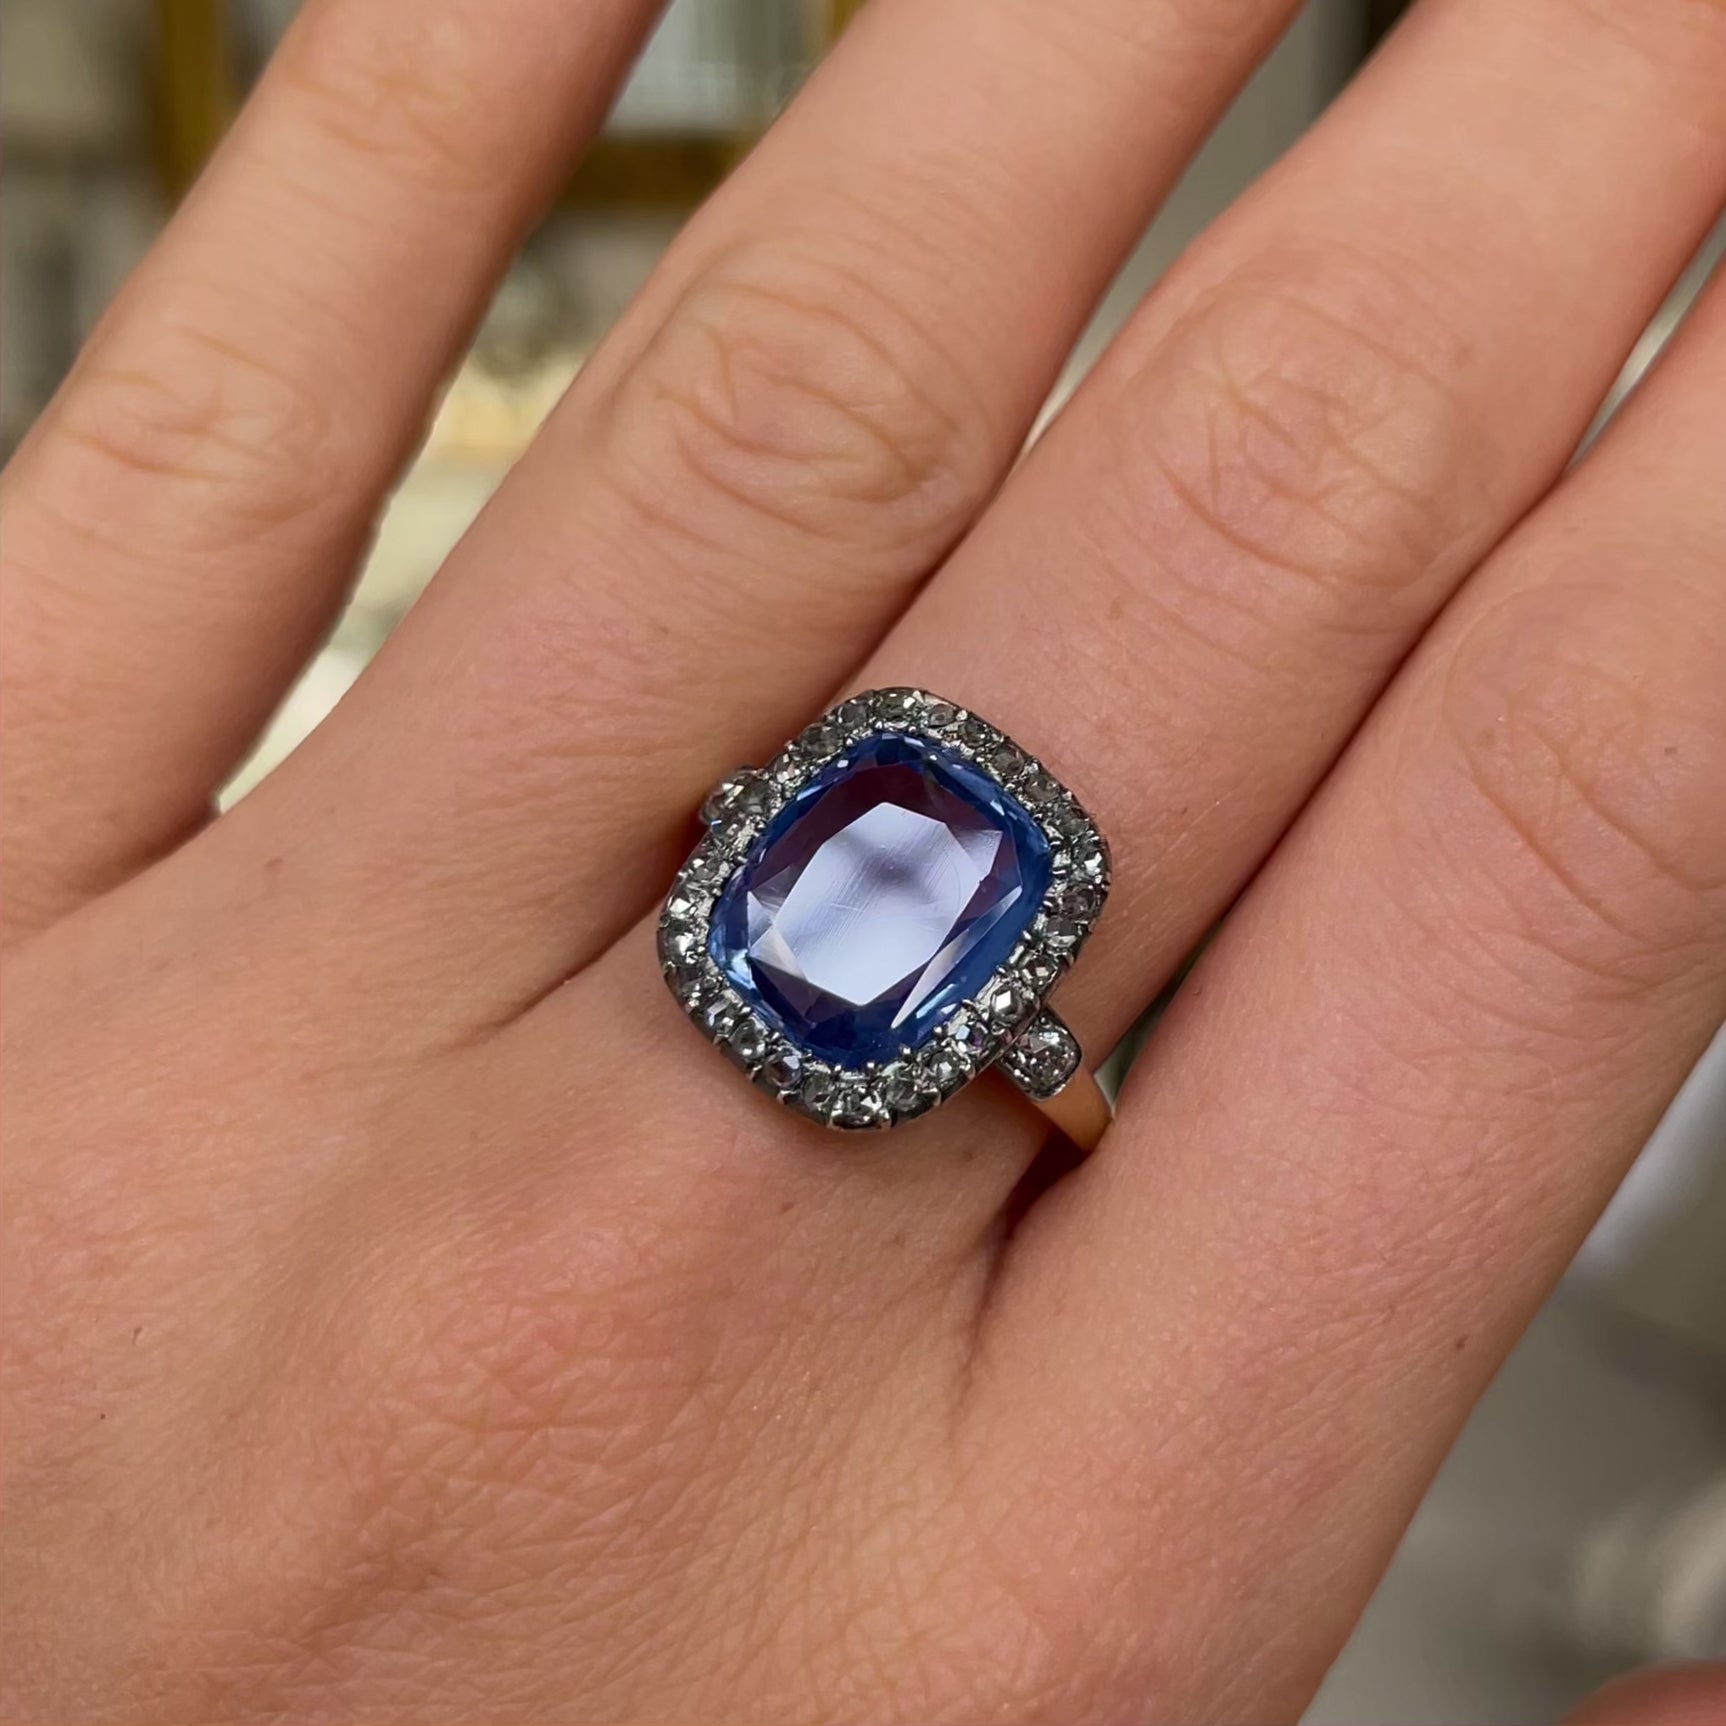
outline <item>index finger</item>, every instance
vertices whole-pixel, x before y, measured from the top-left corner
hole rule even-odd
[[[381,503],[425,425],[434,395],[521,237],[594,127],[657,7],[651,0],[320,0],[304,8],[213,165],[105,318],[68,383],[6,474],[4,624],[8,925],[37,927],[159,854],[207,816],[211,796],[255,736],[337,609]]]

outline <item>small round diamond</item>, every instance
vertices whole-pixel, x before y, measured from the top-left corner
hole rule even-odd
[[[833,1074],[825,1069],[817,1068],[806,1074],[803,1078],[799,1094],[803,1103],[812,1111],[818,1114],[824,1114],[837,1089],[837,1083]]]
[[[700,956],[679,962],[668,962],[664,968],[667,981],[677,999],[687,1010],[694,1011],[708,993],[708,974]]]
[[[968,1062],[956,1053],[938,1051],[925,1057],[922,1063],[923,1069],[944,1096],[950,1095],[962,1087],[972,1077],[972,1070]]]
[[[1039,766],[1034,766],[1025,777],[1025,781],[1018,789],[1018,796],[1033,809],[1046,813],[1061,802],[1061,787]]]
[[[763,1082],[781,1094],[797,1090],[803,1069],[803,1060],[798,1052],[786,1046],[781,1046],[769,1055],[762,1064],[759,1075]]]
[[[837,1089],[827,1105],[827,1119],[836,1127],[854,1130],[872,1128],[888,1124],[888,1115],[880,1094],[865,1084],[849,1084]]]
[[[857,697],[846,701],[838,708],[836,717],[840,725],[846,733],[855,735],[867,731],[873,722],[873,718],[869,702],[865,698]]]
[[[959,720],[959,710],[950,703],[938,700],[929,704],[924,714],[924,722],[931,730],[942,731],[950,730]]]
[[[1094,883],[1102,883],[1107,877],[1107,861],[1100,844],[1093,834],[1072,838],[1060,855],[1058,866],[1073,875]]]
[[[992,1034],[986,1024],[969,1009],[960,1009],[948,1022],[945,1028],[947,1038],[957,1049],[973,1059],[985,1053],[993,1041]]]
[[[1059,914],[1046,915],[1039,922],[1038,931],[1043,942],[1053,953],[1064,956],[1071,953],[1083,939],[1083,930],[1079,924]]]
[[[752,1067],[761,1060],[767,1049],[767,1038],[760,1025],[751,1017],[745,1015],[740,1017],[727,1036],[726,1044],[729,1051],[744,1067]]]
[[[737,1009],[730,999],[721,995],[706,1005],[700,1012],[700,1022],[710,1035],[717,1039],[727,1038],[737,1018]]]
[[[909,1119],[926,1112],[940,1100],[941,1092],[936,1082],[915,1067],[906,1067],[889,1078],[883,1088],[883,1101],[896,1119]]]
[[[1029,765],[1029,758],[1012,741],[1003,739],[988,755],[987,762],[991,770],[1003,781],[1011,781]]]
[[[798,744],[792,743],[775,758],[767,771],[776,795],[782,797],[793,792],[808,779],[814,759],[805,755]]]
[[[1077,1071],[1081,1058],[1079,1047],[1070,1030],[1051,1012],[1037,1018],[1010,1047],[1003,1058],[1004,1069],[1035,1097],[1046,1099],[1056,1094]]]
[[[1076,839],[1093,835],[1094,830],[1088,817],[1071,798],[1060,796],[1057,788],[1057,796],[1051,812],[1053,824],[1065,836]]]
[[[730,867],[730,860],[717,848],[708,843],[698,849],[685,864],[684,875],[689,883],[704,887],[715,887],[726,877]]]
[[[992,726],[974,715],[966,719],[960,729],[960,738],[968,749],[981,756],[986,756],[1000,740],[1000,735]]]
[[[679,885],[671,894],[665,908],[664,923],[667,928],[697,928],[704,922],[711,907],[711,899],[705,894],[685,885]]]
[[[667,922],[661,926],[659,948],[662,960],[681,969],[700,958],[703,944],[699,930],[691,925]]]
[[[763,813],[767,804],[767,791],[762,775],[753,769],[742,769],[723,780],[709,795],[702,807],[700,814],[702,821],[709,826],[717,826],[739,816],[756,817]]]
[[[990,1018],[999,1026],[1009,1029],[1020,1024],[1035,1007],[1035,998],[1017,979],[1009,978],[987,990],[984,1003]]]
[[[899,688],[879,691],[870,700],[875,717],[881,722],[894,725],[919,724],[923,718],[923,701],[920,693],[912,689]]]
[[[1074,881],[1059,889],[1058,898],[1059,912],[1065,919],[1079,920],[1094,917],[1100,907],[1101,896],[1096,887],[1082,881]]]
[[[844,741],[841,728],[831,716],[824,716],[811,724],[795,739],[791,750],[806,763],[822,760]]]
[[[1026,988],[1032,995],[1040,997],[1054,982],[1059,974],[1059,968],[1047,954],[1035,951],[1028,951],[1016,956],[1012,963],[1014,969]]]

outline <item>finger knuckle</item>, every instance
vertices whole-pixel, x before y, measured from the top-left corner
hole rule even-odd
[[[351,455],[324,401],[291,369],[277,367],[242,342],[228,342],[212,324],[186,319],[135,331],[125,358],[97,358],[77,376],[53,424],[53,440],[81,456],[89,469],[76,489],[92,517],[135,520],[172,511],[180,544],[192,533],[226,543],[281,530],[318,511],[338,492]]]
[[[370,20],[363,9],[332,7],[315,12],[283,42],[274,70],[275,81],[316,135],[332,142],[347,156],[372,164],[413,185],[449,192],[496,190],[495,159],[475,147],[476,106],[477,71],[496,58],[476,8],[432,8]]]
[[[960,381],[900,310],[859,272],[849,271],[834,254],[819,257],[777,244],[740,249],[709,268],[686,294],[619,392],[610,442],[618,475],[641,507],[694,535],[757,537],[761,531],[877,555],[934,554],[976,506],[992,478],[990,457]]]
[[[1666,973],[1675,952],[1717,931],[1726,900],[1726,817],[1717,792],[1726,763],[1726,683],[1717,674],[1726,646],[1716,609],[1673,601],[1655,616],[1616,571],[1597,580],[1581,573],[1521,590],[1485,611],[1463,635],[1446,669],[1442,699],[1443,729],[1473,806],[1488,816],[1476,859],[1519,912],[1519,923],[1548,946],[1576,955],[1610,982],[1642,983],[1651,960]]]
[[[1114,398],[1129,423],[1114,443],[1141,471],[1134,489],[1153,540],[1169,548],[1166,562],[1281,626],[1292,613],[1352,633],[1401,632],[1421,603],[1420,588],[1462,535],[1462,507],[1483,440],[1464,399],[1449,379],[1459,346],[1407,272],[1369,257],[1327,249],[1324,254],[1276,255],[1241,266],[1204,294],[1143,358],[1132,363]]]

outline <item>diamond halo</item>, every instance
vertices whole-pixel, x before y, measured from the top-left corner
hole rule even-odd
[[[702,807],[707,832],[680,870],[663,908],[658,934],[659,959],[668,987],[701,1033],[775,1099],[824,1125],[845,1131],[875,1130],[907,1121],[938,1107],[1030,1035],[1033,1044],[1045,1035],[1047,997],[1088,939],[1107,894],[1111,872],[1107,846],[1088,813],[1049,770],[996,727],[956,704],[917,689],[894,688],[848,697],[799,733],[765,769],[743,769],[726,777]],[[1023,807],[1050,846],[1052,874],[1042,900],[1011,953],[970,996],[957,1002],[928,1039],[888,1060],[848,1069],[813,1055],[764,1017],[726,978],[711,952],[715,908],[732,878],[785,805],[863,742],[893,732],[908,733],[958,757]],[[1045,1070],[1023,1058],[1004,1061],[1004,1069],[1024,1088]]]

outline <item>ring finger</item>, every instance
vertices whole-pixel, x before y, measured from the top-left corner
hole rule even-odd
[[[1442,0],[1423,10],[1303,148],[1199,248],[1143,315],[863,673],[867,684],[921,684],[975,707],[1039,753],[1099,817],[1116,851],[1115,891],[1096,940],[1060,1001],[1084,1039],[1105,1050],[1256,868],[1437,607],[1562,466],[1630,343],[1698,240],[1726,185],[1726,130],[1718,123],[1717,83],[1726,67],[1726,20],[1681,3],[1642,13],[1634,55],[1610,13],[1551,0],[1511,7]],[[538,1036],[567,1047],[573,1017],[652,984],[647,939],[640,933],[579,985],[547,1002]],[[1028,1124],[978,1176],[958,1210],[962,1235],[974,1240],[1036,1139]],[[1457,134],[1457,91],[1470,91],[1466,149]],[[968,1142],[978,1120],[955,1111],[954,1143]],[[949,1204],[920,1213],[945,1228]]]
[[[1435,605],[1559,468],[1616,364],[1707,221],[1726,165],[1715,100],[1723,46],[1714,11],[1665,0],[1632,28],[1568,0],[1443,0],[1425,10],[1306,147],[1193,257],[895,635],[875,681],[924,681],[998,717],[1088,794],[1130,865],[1085,987],[1108,995],[1083,1028],[1106,1039],[1268,846]],[[733,195],[688,242],[699,258],[674,308],[578,394],[355,701],[258,814],[258,835],[294,822],[294,803],[335,794],[368,817],[345,824],[327,904],[366,900],[380,970],[422,1002],[427,976],[464,975],[442,1004],[458,1023],[503,1017],[581,962],[655,895],[703,781],[791,730],[868,641],[980,498],[1071,331],[1074,302],[1114,249],[1092,239],[1083,271],[1028,244],[1094,166],[1081,150],[1056,183],[982,175],[961,249],[946,204],[901,198],[891,238],[872,222],[886,188],[941,186],[974,165],[980,125],[1015,165],[1066,120],[1047,111],[1043,9],[1010,16],[1033,35],[993,30],[991,102],[956,134],[931,118],[926,133],[858,104],[897,74],[900,100],[932,115],[950,86],[951,44],[905,59],[910,39],[965,10],[887,8],[808,93],[806,129],[834,104],[845,122],[815,145],[789,125]],[[701,358],[737,294],[721,267],[717,308],[708,258],[855,257],[860,235],[880,241],[871,277],[901,296],[867,346],[799,317],[745,316],[770,347],[719,393],[721,439],[688,405],[689,376],[656,368],[668,355],[712,378]],[[928,471],[906,491],[896,452],[916,443],[950,474],[943,422],[993,450],[931,515]],[[972,359],[965,386],[932,416],[890,383],[916,369],[925,331]],[[1135,92],[1109,125],[1084,128],[1100,160],[1145,105]],[[683,441],[693,423],[701,458],[726,462],[722,485],[691,481]],[[859,399],[898,416],[886,444],[855,419]],[[991,353],[1035,352],[977,396]],[[1115,51],[1078,104],[1119,92]],[[375,905],[368,882],[407,876],[416,890]],[[1161,840],[1168,812],[1195,808],[1176,847]],[[1008,241],[1027,259],[1022,280],[1002,282]],[[1107,728],[1131,725],[1108,762],[1097,746]],[[895,332],[925,294],[911,348]],[[1469,93],[1466,141],[1456,135],[1458,91]]]
[[[1677,0],[1637,9],[1635,20],[1568,0],[1428,0],[1307,142],[1207,239],[1156,296],[983,522],[862,673],[866,684],[925,684],[979,709],[1043,754],[1104,821],[1119,865],[1106,921],[1061,1004],[1100,1050],[1110,1046],[1249,878],[1439,606],[1561,469],[1633,342],[1726,196],[1726,131],[1717,97],[1726,68],[1726,14]]]

